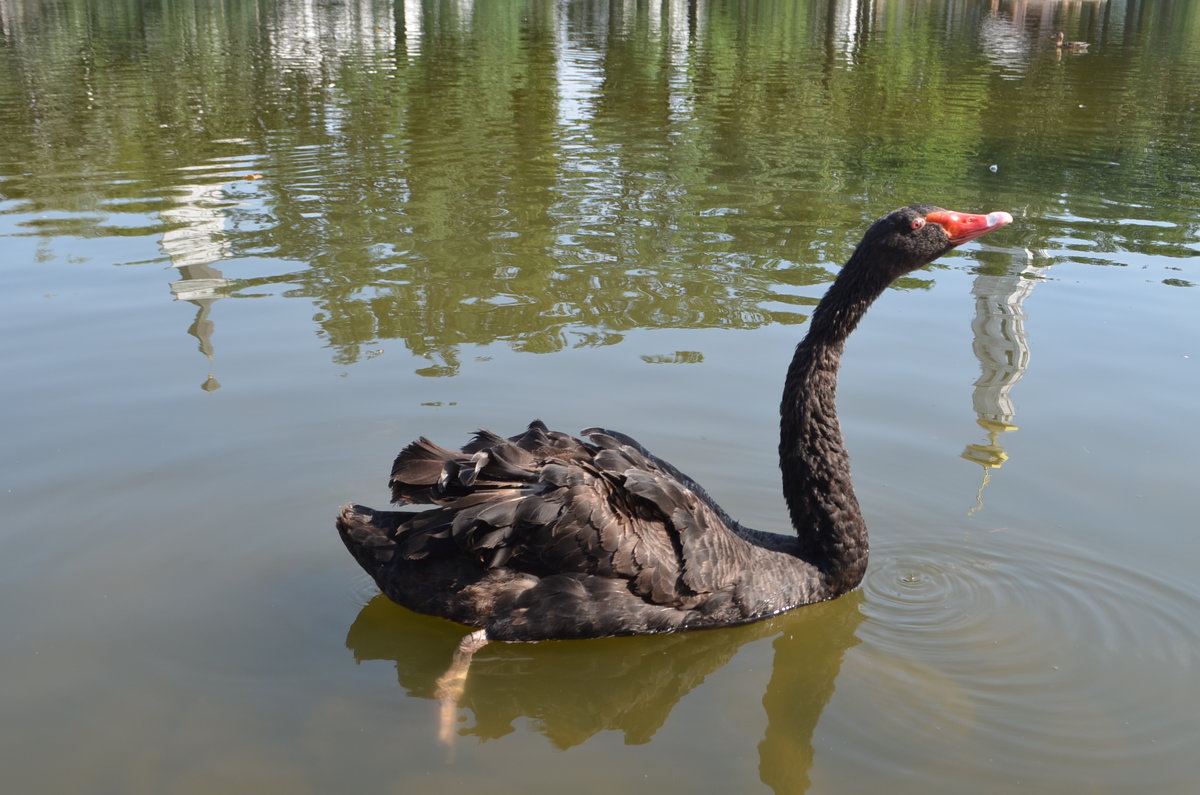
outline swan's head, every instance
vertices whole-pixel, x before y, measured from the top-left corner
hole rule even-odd
[[[877,262],[890,264],[895,270],[892,279],[928,264],[957,246],[970,241],[1012,222],[1012,215],[1002,211],[985,214],[976,214],[945,210],[931,205],[912,205],[894,211],[876,221],[868,230],[859,246],[860,253]]]

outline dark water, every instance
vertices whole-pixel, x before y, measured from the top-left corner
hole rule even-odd
[[[1195,502],[1200,330],[1200,4],[1193,2],[271,2],[179,3],[0,0],[0,439],[0,607],[4,782],[15,792],[403,791],[408,792],[1004,792],[1191,793],[1200,777],[1200,537]],[[390,456],[417,434],[456,444],[480,426],[512,434],[535,416],[569,430],[596,424],[623,429],[706,484],[727,509],[753,527],[786,527],[773,449],[781,374],[816,300],[871,218],[909,201],[1014,213],[1016,223],[906,279],[877,304],[849,347],[839,405],[873,542],[871,571],[856,594],[749,627],[676,636],[487,647],[474,662],[452,753],[436,743],[434,686],[463,630],[383,601],[336,540],[331,517],[343,501],[383,504]],[[1056,31],[1090,43],[1085,53],[1054,47]]]

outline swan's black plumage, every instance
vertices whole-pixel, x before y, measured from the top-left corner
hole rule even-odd
[[[868,549],[866,528],[851,484],[849,464],[834,406],[837,370],[845,341],[869,306],[894,279],[932,261],[956,246],[1012,221],[1008,214],[970,215],[914,204],[876,220],[819,305],[788,369],[781,407],[780,461],[784,493],[796,535],[787,536],[747,529],[728,516],[697,483],[620,432],[591,427],[579,439],[533,422],[524,433],[507,439],[482,430],[460,451],[447,450],[422,437],[403,449],[394,462],[390,483],[394,503],[435,507],[403,511],[376,511],[360,505],[344,506],[336,524],[348,549],[391,599],[414,610],[443,617],[481,629],[475,640],[528,640],[668,632],[754,621],[800,605],[831,599],[857,586],[865,571]]]

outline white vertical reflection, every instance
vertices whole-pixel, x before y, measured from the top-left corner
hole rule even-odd
[[[421,41],[423,33],[423,25],[421,0],[403,0],[403,18],[405,51],[410,60],[420,54]]]
[[[671,71],[671,95],[669,99],[673,118],[687,118],[692,110],[691,93],[687,85],[689,66],[694,54],[696,32],[704,27],[708,10],[707,0],[665,0],[640,6],[632,0],[615,0],[610,6],[602,3],[573,5],[566,0],[556,4],[558,108],[558,122],[567,127],[578,126],[592,117],[592,100],[598,96],[605,79],[604,56],[610,37],[636,35],[639,30],[652,42],[662,42],[664,55]],[[579,25],[587,36],[580,36],[572,20],[589,13],[592,18]],[[644,25],[639,29],[638,16],[644,14]]]
[[[458,20],[460,26],[463,31],[470,31],[473,25],[474,5],[474,0],[456,0]]]
[[[671,69],[669,101],[671,120],[675,123],[691,119],[694,114],[694,94],[689,84],[689,65],[696,44],[693,40],[694,32],[701,27],[700,18],[707,9],[707,3],[700,0],[663,0],[661,7],[666,16],[665,25],[668,57]],[[690,18],[690,14],[695,14],[696,19]]]
[[[834,31],[834,39],[841,54],[848,59],[852,57],[859,38],[859,24],[860,4],[859,0],[845,0],[835,4],[833,23]]]
[[[692,37],[691,22],[689,18],[689,0],[664,0],[661,7],[666,15],[665,26],[673,62],[680,63],[686,59],[686,54]],[[707,3],[697,0],[694,4],[697,17],[707,8]]]
[[[337,59],[349,51],[367,55],[386,56],[395,49],[394,15],[391,4],[382,0],[362,0],[339,3],[329,3],[318,0],[280,0],[275,7],[276,19],[270,30],[273,53],[277,60],[293,71],[302,71],[314,74],[320,73],[327,59]]]
[[[182,269],[207,265],[229,258],[232,252],[225,236],[229,204],[225,182],[213,184],[190,184],[176,186],[171,204],[160,211],[160,217],[165,229],[160,244],[163,251],[170,259],[172,267]]]
[[[1030,351],[1024,324],[1023,304],[1039,280],[1044,268],[1030,266],[1021,272],[999,276],[983,274],[977,276],[972,289],[976,304],[976,315],[972,322],[974,352],[979,362],[981,373],[975,383],[973,406],[977,416],[977,424],[988,433],[988,442],[967,445],[960,457],[983,466],[984,474],[972,513],[983,507],[983,492],[990,478],[991,470],[1002,466],[1009,458],[1001,439],[1002,434],[1017,430],[1015,409],[1010,392],[1022,378],[1030,362]]]
[[[582,127],[592,115],[592,100],[598,92],[604,75],[601,66],[601,52],[595,48],[573,41],[568,9],[568,3],[564,1],[556,4],[556,45],[557,49],[556,74],[558,92],[557,115],[559,125],[565,128]]]

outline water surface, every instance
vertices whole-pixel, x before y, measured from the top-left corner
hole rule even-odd
[[[488,2],[243,2],[176,4],[0,1],[0,398],[4,407],[0,576],[5,782],[21,792],[402,791],[581,792],[1192,792],[1200,737],[1200,544],[1194,500],[1200,311],[1200,5],[1194,2]],[[479,426],[514,434],[535,416],[567,431],[597,424],[624,430],[701,481],[730,512],[755,528],[786,528],[774,452],[781,375],[816,301],[871,219],[909,201],[1014,213],[1016,223],[902,281],[875,306],[849,346],[838,403],[873,544],[871,570],[854,595],[747,627],[674,636],[486,647],[472,669],[452,754],[436,742],[434,686],[463,630],[382,600],[338,542],[331,518],[344,501],[383,505],[390,457],[415,435],[458,444]],[[1091,43],[1086,53],[1058,51],[1055,31]]]

